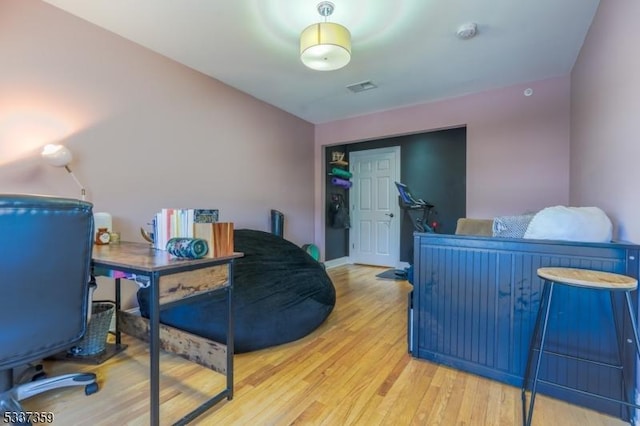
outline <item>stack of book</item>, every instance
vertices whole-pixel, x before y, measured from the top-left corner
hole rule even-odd
[[[203,239],[207,242],[209,249],[207,257],[217,257],[233,254],[233,223],[218,223],[219,213],[218,209],[188,209],[164,208],[155,215],[153,222],[154,238],[154,247],[165,251],[168,241],[172,238],[198,238]]]

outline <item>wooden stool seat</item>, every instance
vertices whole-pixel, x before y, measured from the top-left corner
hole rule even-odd
[[[544,267],[537,270],[538,276],[546,280],[552,281],[561,284],[597,289],[610,290],[632,291],[636,289],[638,283],[636,279],[628,276],[607,272],[573,268],[553,267]]]
[[[560,384],[544,380],[539,378],[541,360],[544,353],[618,369],[623,370],[622,359],[618,365],[605,363],[595,360],[568,354],[559,354],[552,351],[545,351],[545,343],[554,289],[555,284],[603,291],[607,291],[610,295],[613,314],[615,316],[614,292],[623,292],[626,305],[626,312],[629,316],[634,339],[626,339],[630,343],[634,343],[636,354],[640,358],[640,338],[631,297],[631,292],[637,289],[638,283],[636,278],[619,274],[601,271],[560,267],[542,267],[537,270],[537,275],[544,280],[544,285],[535,325],[533,332],[521,391],[522,397],[522,415],[523,425],[530,426],[532,421],[533,411],[538,383],[567,390],[573,390],[582,394],[622,404],[640,410],[640,405],[623,399],[617,400],[589,391],[569,388]],[[526,392],[531,380],[531,396],[528,412],[527,405]],[[533,380],[529,377],[533,365]],[[539,346],[535,346],[539,337]],[[616,326],[616,333],[620,332]]]

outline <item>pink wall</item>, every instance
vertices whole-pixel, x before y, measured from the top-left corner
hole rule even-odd
[[[269,208],[277,208],[286,214],[285,236],[301,244],[313,239],[313,125],[210,78],[37,0],[2,0],[0,6],[0,192],[31,192],[76,197],[80,194],[71,178],[63,170],[44,165],[37,155],[45,143],[62,141],[71,148],[76,158],[71,168],[85,186],[96,209],[112,213],[116,225],[126,239],[138,240],[139,230],[159,208],[187,206],[220,208],[222,220],[235,222],[237,226],[269,230]],[[290,185],[292,175],[297,183]]]
[[[467,217],[483,218],[534,211],[550,205],[569,204],[569,149],[570,85],[569,76],[555,78],[456,98],[317,125],[315,132],[315,166],[316,244],[323,247],[324,202],[322,146],[359,141],[467,125]],[[534,90],[533,96],[525,97],[522,92],[529,87]]]
[[[237,228],[269,229],[269,212],[272,207],[285,213],[285,237],[300,245],[313,241],[313,125],[146,49],[37,0],[1,0],[0,6],[0,192],[25,192],[79,198],[80,192],[65,170],[43,164],[38,155],[42,146],[52,142],[64,142],[76,155],[70,167],[88,190],[88,200],[93,202],[95,211],[107,211],[113,215],[115,229],[120,231],[124,240],[141,241],[139,231],[161,207],[185,207],[220,208],[222,221],[233,221]]]
[[[601,1],[571,76],[571,203],[577,205],[595,205],[604,209],[617,227],[617,238],[640,244],[640,199],[638,187],[640,180],[640,147],[638,124],[640,117],[640,57],[638,53],[640,35],[635,29],[640,12],[640,3],[636,0]]]

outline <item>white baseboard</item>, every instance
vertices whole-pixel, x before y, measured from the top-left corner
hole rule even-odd
[[[349,264],[351,264],[354,262],[351,262],[350,258],[345,256],[346,257],[343,257],[326,261],[324,263],[326,269],[329,269]]]
[[[329,269],[344,265],[353,264],[353,261],[347,256],[339,258],[330,260],[324,262],[325,268]],[[402,262],[398,262],[396,269],[400,270],[404,270],[411,265],[407,262],[400,261]]]

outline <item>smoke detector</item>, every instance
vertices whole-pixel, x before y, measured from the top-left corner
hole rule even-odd
[[[465,40],[467,40],[473,38],[477,33],[477,24],[475,23],[467,23],[462,25],[458,28],[458,29],[456,33],[459,38]]]

